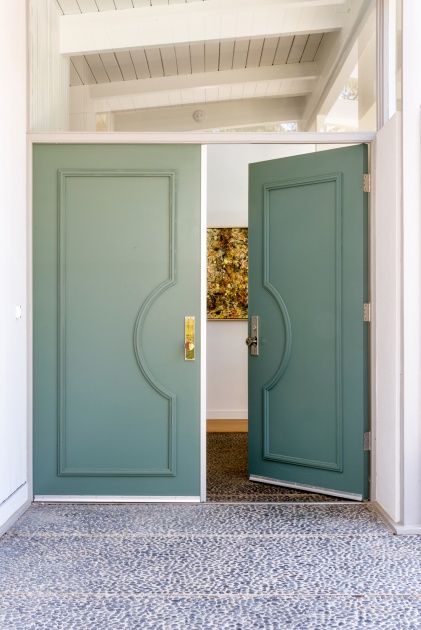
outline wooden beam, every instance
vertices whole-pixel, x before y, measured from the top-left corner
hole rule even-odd
[[[224,0],[212,0],[212,2],[196,2],[147,7],[122,11],[110,11],[60,16],[60,52],[66,55],[76,55],[129,49],[221,40],[307,34],[334,31],[340,29],[347,14],[347,3],[343,0],[326,0],[322,4],[318,2],[297,2],[281,0],[233,0],[229,3]]]
[[[218,87],[224,85],[265,81],[284,81],[300,79],[316,79],[320,72],[318,64],[314,62],[307,63],[284,64],[277,66],[265,66],[253,68],[207,72],[183,75],[177,75],[128,81],[111,82],[89,85],[89,91],[91,98],[108,98],[116,95],[120,96],[159,91],[178,90],[200,87]]]
[[[318,76],[318,67],[316,63],[304,63],[246,69],[199,73],[191,75],[164,77],[130,81],[123,81],[83,86],[75,86],[70,89],[71,112],[84,111],[106,112],[179,105],[191,103],[238,100],[244,98],[268,96],[296,96],[310,93]]]
[[[217,102],[206,104],[194,104],[175,107],[165,107],[126,112],[118,112],[113,115],[115,132],[122,131],[175,131],[199,131],[246,125],[253,125],[274,122],[296,120],[301,118],[304,110],[305,97],[291,97],[289,98],[280,98],[248,99],[225,102]],[[193,115],[198,108],[202,114],[200,119],[196,120]]]
[[[342,30],[338,33],[330,35],[324,38],[318,56],[318,62],[321,66],[321,73],[316,86],[307,104],[303,120],[303,129],[308,130],[314,128],[317,115],[326,113],[325,103],[332,103],[332,95],[337,93],[339,82],[347,70],[346,65],[353,47],[366,23],[370,11],[373,7],[372,0],[354,0],[344,21]]]

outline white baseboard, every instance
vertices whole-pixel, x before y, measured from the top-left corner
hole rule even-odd
[[[398,535],[421,535],[421,525],[405,525],[395,522],[390,516],[377,501],[372,501],[370,504],[374,510],[391,530]]]
[[[0,538],[27,509],[31,505],[31,500],[28,496],[28,486],[26,482],[13,493],[13,494],[0,504]]]
[[[230,409],[226,410],[220,409],[215,410],[209,409],[207,411],[207,420],[248,420],[248,409]]]
[[[196,503],[200,502],[200,496],[161,496],[109,495],[34,495],[34,502],[57,503]]]
[[[395,532],[398,535],[421,535],[421,525],[403,525],[397,524],[394,526]]]

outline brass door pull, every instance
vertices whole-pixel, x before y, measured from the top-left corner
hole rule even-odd
[[[186,316],[184,326],[184,359],[187,361],[195,361],[195,316]]]

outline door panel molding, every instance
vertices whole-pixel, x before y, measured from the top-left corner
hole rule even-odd
[[[149,171],[142,169],[58,169],[58,176],[58,332],[58,408],[57,421],[58,438],[57,445],[58,469],[57,473],[59,477],[74,476],[116,477],[146,476],[176,476],[176,395],[159,383],[149,368],[143,350],[142,337],[144,325],[151,307],[154,302],[176,283],[175,223],[176,219],[175,196],[175,172],[166,170]],[[133,350],[139,370],[147,382],[168,403],[167,437],[168,441],[167,468],[97,468],[69,467],[66,462],[66,309],[66,278],[67,274],[66,255],[66,236],[67,180],[71,178],[91,178],[93,177],[113,178],[118,177],[165,178],[169,184],[168,212],[169,216],[169,240],[168,244],[169,262],[168,277],[150,292],[139,308],[133,331]]]
[[[263,286],[274,299],[280,311],[283,322],[285,334],[285,347],[279,364],[273,376],[264,384],[262,393],[263,403],[263,459],[278,462],[339,472],[343,471],[343,406],[342,397],[343,369],[341,341],[342,337],[342,172],[334,172],[316,176],[286,180],[269,184],[263,186]],[[291,357],[293,338],[293,332],[287,306],[280,293],[270,280],[270,195],[271,191],[332,182],[335,187],[335,335],[336,342],[335,346],[336,354],[335,361],[336,383],[336,461],[322,461],[276,453],[271,450],[270,437],[270,393],[276,386],[284,375]]]

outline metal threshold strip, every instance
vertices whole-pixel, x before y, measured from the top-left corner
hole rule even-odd
[[[316,486],[307,485],[264,477],[256,475],[250,475],[249,477],[250,481],[280,486],[322,494],[357,501],[362,501],[363,499],[362,495],[346,492],[337,491]]]

